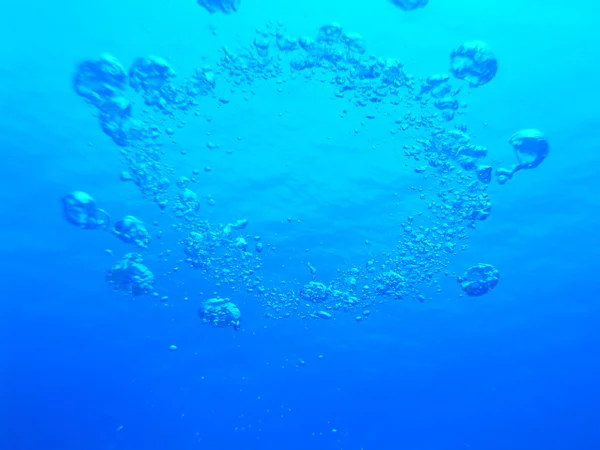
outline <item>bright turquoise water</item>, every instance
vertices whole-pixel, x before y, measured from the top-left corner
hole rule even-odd
[[[406,12],[388,0],[307,2],[241,0],[238,11],[209,13],[194,0],[108,0],[97,2],[32,0],[4,5],[0,18],[0,148],[3,153],[1,203],[1,285],[0,448],[10,450],[342,449],[346,450],[567,449],[591,450],[599,447],[599,387],[600,130],[598,70],[600,35],[596,24],[600,9],[595,2],[432,0],[422,8]],[[477,88],[451,74],[450,54],[464,43],[483,40],[497,63],[497,73]],[[539,129],[550,148],[547,157],[535,168],[521,170],[505,181],[497,170],[518,163],[509,139],[519,130]],[[86,192],[111,218],[110,229],[83,229],[66,220],[62,200],[73,191]],[[456,279],[478,263],[490,264],[500,273],[497,285],[482,296],[467,296]],[[154,279],[132,296],[132,282],[118,262],[135,251]],[[151,238],[146,248],[110,230],[128,214],[142,221]],[[102,54],[111,54],[123,68],[122,84],[96,70]],[[224,310],[216,317],[206,300],[228,297],[242,313],[239,322]],[[150,72],[168,64],[177,76],[152,78]],[[450,75],[432,89],[422,87],[435,75]],[[321,27],[337,21],[344,29],[332,28],[317,41]],[[484,178],[485,166],[491,166],[491,183]],[[225,227],[245,218],[248,226]],[[81,223],[101,225],[88,215]]]

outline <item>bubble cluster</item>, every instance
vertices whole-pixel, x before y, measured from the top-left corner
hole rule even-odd
[[[356,320],[364,320],[380,302],[410,299],[427,300],[423,290],[441,293],[440,280],[447,275],[451,257],[466,248],[471,231],[491,214],[492,205],[487,191],[495,168],[487,162],[488,152],[459,120],[466,114],[467,105],[457,78],[476,88],[492,81],[497,71],[497,61],[485,42],[468,41],[452,51],[450,73],[435,73],[420,80],[409,73],[400,60],[369,54],[365,39],[335,23],[322,25],[314,36],[293,36],[280,24],[270,24],[258,30],[252,40],[236,49],[223,47],[217,60],[194,69],[188,76],[176,73],[167,59],[157,56],[140,56],[127,68],[109,53],[78,65],[73,82],[75,92],[96,110],[103,132],[117,144],[124,167],[118,178],[132,184],[170,220],[169,230],[176,235],[177,249],[162,252],[160,256],[178,255],[181,259],[169,274],[174,278],[181,265],[220,289],[230,289],[236,296],[253,297],[262,302],[266,317],[275,319],[292,316],[302,318],[331,319],[339,312],[356,311]],[[397,156],[425,181],[427,188],[417,183],[408,189],[422,201],[422,212],[408,216],[398,226],[396,247],[370,256],[366,262],[338,268],[335,277],[326,280],[308,263],[310,282],[300,278],[276,281],[265,278],[262,259],[268,258],[269,237],[249,234],[249,220],[232,218],[226,224],[209,221],[206,206],[219,205],[204,189],[199,169],[182,174],[162,161],[166,142],[176,145],[177,130],[185,125],[184,114],[201,115],[209,106],[227,108],[231,99],[246,99],[258,84],[275,87],[299,80],[329,86],[332,100],[358,109],[375,107],[393,136],[399,135],[408,143],[397,147]],[[129,253],[110,270],[106,280],[117,289],[139,295],[152,292],[153,277],[139,253]],[[519,164],[508,169],[496,168],[495,173],[499,182],[521,169],[537,167],[549,152],[545,137],[535,130],[523,130],[510,138]],[[109,217],[82,193],[63,200],[67,220],[82,228],[108,227]],[[218,326],[239,328],[239,309],[227,298],[215,297],[203,302],[199,312],[203,322]],[[146,252],[152,251],[150,234],[139,219],[128,215],[113,227],[114,235]],[[473,296],[497,284],[497,270],[478,264],[458,279],[462,289]],[[198,0],[210,12],[234,13],[240,5],[238,1]],[[394,0],[401,9],[412,10],[427,6],[427,1]],[[201,143],[210,151],[219,151],[218,140]]]
[[[217,298],[211,298],[204,301],[198,311],[198,315],[203,323],[212,325],[214,327],[233,327],[234,331],[240,328],[241,313],[237,306],[227,298]]]
[[[406,292],[405,290],[407,286],[403,276],[392,270],[388,270],[375,278],[375,289],[378,295],[385,296],[389,296],[395,299],[401,299],[405,296]]]
[[[144,265],[144,261],[142,255],[138,253],[128,253],[107,272],[106,277],[107,282],[116,290],[123,291],[134,296],[139,296],[151,293],[153,289],[154,277],[153,273]]]
[[[320,303],[326,300],[329,296],[329,290],[323,283],[311,281],[308,284],[301,288],[299,294],[301,299],[315,303]]]
[[[125,69],[117,59],[112,55],[104,53],[96,60],[90,60],[82,62],[77,68],[73,81],[73,86],[76,93],[98,108],[102,109],[104,104],[111,99],[119,97],[122,92],[125,88],[127,83],[127,73]]]
[[[186,217],[198,212],[200,209],[200,200],[195,192],[188,188],[183,188],[179,193],[175,201],[175,212],[178,217]]]
[[[163,108],[169,103],[170,97],[173,93],[169,88],[169,81],[174,78],[176,74],[167,61],[160,57],[154,56],[136,58],[129,70],[129,84],[137,93],[141,93],[146,105],[151,106],[157,106]]]

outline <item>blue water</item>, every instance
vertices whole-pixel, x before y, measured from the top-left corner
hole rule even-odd
[[[475,450],[600,449],[600,294],[600,114],[598,5],[594,2],[433,0],[409,12],[388,0],[307,2],[241,0],[236,11],[210,13],[194,0],[107,0],[100,2],[30,0],[3,5],[0,22],[1,277],[0,448],[8,450],[182,450],[205,449]],[[99,226],[88,229],[68,221],[61,200],[74,191],[86,192],[114,223],[130,214],[144,223],[151,237],[146,249]],[[367,53],[334,55],[313,57],[311,68],[297,68],[309,60],[306,49],[282,50],[273,43],[282,36],[318,38],[319,28],[334,22],[365,39]],[[129,77],[117,91],[94,102],[77,92],[74,80],[82,63],[96,64],[105,52],[117,59]],[[492,53],[499,70],[479,87],[451,72],[451,53],[463,43],[482,40]],[[509,139],[515,132],[539,129],[550,148],[542,162],[503,181],[498,170],[518,163]],[[132,251],[153,274],[152,288],[138,295],[116,289],[109,274]],[[151,54],[162,58],[177,75],[135,92],[131,67]],[[463,292],[457,278],[477,263],[491,264],[500,274],[497,284],[478,297]],[[441,150],[450,129],[469,134],[470,144],[488,151],[471,166]],[[227,298],[241,311],[240,330],[231,323],[204,323],[198,311],[212,298]],[[457,100],[456,110],[440,110],[432,93],[420,94],[428,76],[448,73],[446,97]],[[182,94],[187,79],[201,66],[208,72],[209,89],[201,94]],[[200,230],[220,243],[190,258],[189,233]],[[131,117],[105,111],[115,98],[131,100]],[[143,134],[155,130],[157,137],[136,138],[120,121],[138,120]],[[307,287],[327,289],[325,300],[307,296]],[[392,271],[405,281],[392,289],[384,279]],[[402,78],[384,78],[398,67],[385,58],[403,63]],[[484,165],[493,169],[489,183],[475,176]],[[244,219],[248,226],[226,233],[223,226]],[[112,135],[98,124],[101,114],[114,126]],[[183,184],[198,195],[183,203]],[[369,67],[376,75],[359,74],[358,67]],[[224,66],[227,54],[238,64]],[[142,178],[139,158],[147,158]],[[123,171],[136,179],[122,182]]]

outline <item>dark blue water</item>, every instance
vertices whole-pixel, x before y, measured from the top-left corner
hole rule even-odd
[[[115,450],[272,449],[409,450],[600,449],[600,275],[600,137],[597,6],[594,2],[432,0],[428,2],[390,0],[307,2],[248,0],[226,2],[108,0],[96,3],[34,0],[3,6],[0,20],[1,281],[0,448],[8,450]],[[69,216],[64,201],[88,193],[87,214]],[[470,279],[468,268],[488,264],[487,280]],[[131,255],[153,278],[133,278]],[[137,218],[147,232],[136,241],[128,215]],[[242,317],[214,308],[211,298],[238,310]],[[460,287],[458,276],[479,284]]]

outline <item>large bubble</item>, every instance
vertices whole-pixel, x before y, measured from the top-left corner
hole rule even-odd
[[[542,132],[536,129],[523,129],[513,134],[510,138],[508,142],[513,147],[518,163],[507,168],[498,168],[496,171],[496,176],[499,183],[504,185],[517,172],[521,170],[535,168],[543,162],[549,153],[549,143]]]
[[[485,294],[495,287],[499,280],[499,271],[490,264],[479,263],[467,269],[463,276],[459,276],[457,280],[460,284],[461,289],[469,296],[480,296]]]
[[[103,53],[98,60],[90,60],[80,63],[77,68],[73,81],[73,86],[76,93],[97,107],[101,107],[107,100],[123,91],[127,82],[127,74],[124,68],[116,58],[108,53]]]
[[[143,263],[143,259],[141,255],[137,253],[128,253],[107,272],[106,277],[107,282],[113,286],[117,290],[121,290],[136,296],[147,294],[153,290],[154,275]]]
[[[107,229],[110,225],[110,217],[106,211],[97,207],[93,198],[88,194],[82,191],[75,191],[62,197],[63,210],[66,220],[75,225],[83,229],[93,229],[102,228]]]
[[[488,83],[493,79],[497,72],[498,66],[497,60],[485,42],[476,40],[467,42],[454,49],[451,54],[451,59],[450,72],[457,78],[467,81],[471,87],[478,87]]]
[[[215,12],[220,11],[227,14],[237,11],[241,0],[198,0],[198,4],[207,10],[211,14]]]
[[[132,103],[122,95],[128,82],[128,75],[121,63],[112,55],[106,53],[101,55],[99,59],[84,61],[77,68],[73,82],[76,93],[98,108],[98,118],[102,129],[118,146],[126,146],[141,139],[145,134],[144,125],[138,120],[132,119]]]
[[[318,32],[317,41],[322,42],[329,43],[333,43],[337,42],[341,40],[343,35],[343,30],[340,24],[334,21],[333,23],[321,26]]]
[[[178,217],[182,217],[197,212],[200,208],[200,202],[196,193],[186,187],[179,194],[175,206],[176,213]]]
[[[214,327],[232,327],[237,331],[240,327],[241,313],[237,306],[227,298],[220,298],[218,297],[205,300],[198,311],[199,316],[204,324],[210,324]]]
[[[123,219],[116,222],[112,232],[120,239],[124,242],[133,244],[141,248],[147,248],[150,241],[150,235],[142,221],[133,216],[125,216]]]
[[[127,75],[114,58],[88,63],[81,72],[75,88],[80,96],[97,105],[97,116],[104,132],[116,143],[127,173],[121,179],[130,181],[164,213],[164,221],[156,226],[170,226],[180,237],[178,244],[185,253],[184,261],[179,260],[172,273],[184,262],[196,269],[196,277],[256,297],[268,311],[268,317],[284,318],[293,311],[301,318],[333,318],[337,311],[358,310],[356,321],[368,316],[372,307],[386,297],[395,299],[413,297],[423,302],[424,296],[417,293],[420,287],[439,289],[440,274],[448,266],[449,257],[466,248],[471,228],[490,215],[491,207],[487,190],[492,174],[492,168],[484,163],[487,150],[476,142],[461,119],[467,108],[455,76],[462,77],[474,86],[484,84],[493,76],[486,64],[491,57],[484,44],[466,45],[453,56],[454,74],[432,74],[421,82],[407,72],[400,60],[367,55],[365,39],[355,34],[348,34],[337,22],[321,26],[316,36],[300,38],[289,34],[283,25],[271,23],[238,49],[224,48],[213,67],[201,66],[188,77],[178,80],[168,60],[156,57],[138,58]],[[203,205],[213,205],[212,197],[199,194],[205,189],[198,168],[184,166],[185,173],[178,173],[164,158],[167,154],[166,141],[177,146],[172,136],[185,126],[191,108],[195,116],[205,115],[208,122],[211,108],[227,108],[249,95],[257,83],[265,81],[276,87],[300,76],[310,83],[332,84],[335,99],[343,99],[353,108],[373,108],[379,111],[378,117],[390,122],[392,135],[407,132],[413,137],[402,148],[417,174],[425,174],[437,187],[419,192],[423,205],[423,217],[407,217],[397,248],[346,270],[338,269],[334,279],[314,281],[293,289],[288,281],[275,287],[265,278],[263,261],[267,249],[273,249],[268,236],[250,236],[245,230],[247,221],[213,223]],[[141,259],[131,256],[111,271],[110,281],[126,291],[144,292],[150,289]],[[199,311],[203,321],[218,326],[239,326],[231,315],[229,300],[212,299]],[[238,7],[239,1],[199,0],[200,4],[212,12],[232,12]],[[113,227],[123,241],[135,243],[136,222],[123,220]],[[421,8],[429,2],[395,0],[394,5],[407,11]],[[532,167],[535,162],[527,159],[524,151],[519,150],[521,168]],[[98,224],[93,220],[75,219],[77,225],[92,228]],[[464,287],[476,294],[475,282],[465,275]],[[139,97],[152,108],[135,108]],[[129,82],[136,92],[128,92],[132,99],[126,99],[125,88]],[[371,111],[365,111],[367,119],[375,118]],[[314,269],[309,265],[312,280],[316,280]],[[143,231],[137,240],[144,246]]]
[[[393,4],[397,6],[401,9],[405,11],[410,11],[424,7],[428,4],[429,0],[390,0]]]
[[[518,164],[515,171],[525,169],[531,169],[536,167],[547,157],[549,150],[549,144],[543,133],[536,129],[523,129],[513,134],[509,140],[509,144],[513,147],[516,156],[518,160]]]

